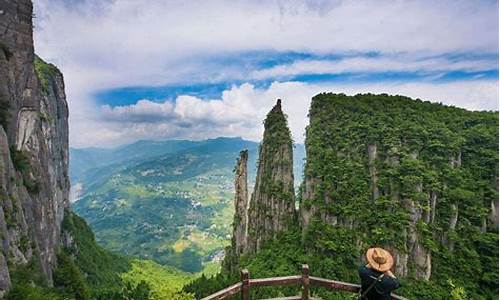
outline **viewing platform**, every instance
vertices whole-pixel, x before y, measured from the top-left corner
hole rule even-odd
[[[279,277],[251,279],[248,270],[245,269],[241,271],[241,281],[200,300],[218,300],[227,299],[233,295],[240,294],[242,300],[250,300],[250,288],[269,286],[297,285],[302,287],[302,291],[301,295],[295,296],[274,298],[266,300],[321,300],[320,298],[310,297],[310,287],[323,287],[330,290],[336,290],[354,293],[359,293],[361,286],[357,284],[346,283],[344,282],[321,278],[317,277],[309,276],[309,269],[308,265],[302,265],[302,274],[298,275]],[[392,294],[392,300],[407,300],[409,299]]]

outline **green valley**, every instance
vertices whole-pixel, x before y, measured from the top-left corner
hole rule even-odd
[[[169,265],[187,272],[199,272],[205,268],[210,269],[222,259],[224,247],[228,246],[231,236],[231,225],[234,212],[233,197],[233,169],[236,158],[241,149],[248,149],[250,153],[250,164],[255,167],[258,147],[257,143],[234,138],[220,138],[198,142],[186,141],[144,141],[110,150],[104,149],[71,149],[71,172],[73,185],[82,187],[72,208],[87,221],[95,233],[97,241],[106,248],[126,255],[153,260],[162,265]],[[297,155],[297,178],[300,178],[303,156]],[[297,152],[304,153],[302,145],[296,145]],[[249,173],[254,177],[255,171],[252,167]]]

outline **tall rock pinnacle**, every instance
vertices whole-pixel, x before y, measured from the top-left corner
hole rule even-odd
[[[231,248],[227,254],[225,260],[225,264],[229,270],[237,270],[238,263],[236,259],[246,252],[248,232],[248,201],[247,172],[248,150],[244,150],[240,152],[235,169],[235,198],[234,203],[235,207],[235,211],[233,223],[233,232]]]
[[[268,114],[264,122],[264,133],[263,140],[260,147],[258,165],[257,175],[248,213],[248,229],[247,252],[254,253],[261,248],[262,243],[275,237],[277,233],[286,229],[296,221],[295,210],[295,206],[293,164],[293,145],[290,131],[287,125],[287,121],[281,107],[281,100],[278,99],[276,104]]]

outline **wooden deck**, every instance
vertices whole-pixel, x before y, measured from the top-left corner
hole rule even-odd
[[[202,300],[218,300],[227,299],[233,295],[240,294],[242,300],[250,300],[250,288],[266,286],[298,285],[302,287],[302,291],[301,295],[295,296],[274,298],[265,300],[320,300],[322,299],[311,297],[309,290],[310,286],[323,287],[332,290],[336,290],[354,293],[358,293],[360,289],[360,285],[354,284],[317,277],[309,276],[309,267],[306,265],[302,265],[302,275],[297,275],[281,277],[250,279],[248,270],[244,269],[241,273],[241,281],[218,292],[201,299]],[[392,300],[408,300],[406,298],[392,294]]]

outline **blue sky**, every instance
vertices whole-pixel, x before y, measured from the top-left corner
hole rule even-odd
[[[179,95],[189,95],[204,99],[211,99],[220,98],[222,93],[233,85],[240,85],[244,83],[250,83],[258,88],[268,88],[272,82],[282,82],[291,81],[309,83],[343,83],[398,82],[402,83],[415,82],[432,82],[436,83],[457,82],[468,80],[498,80],[498,53],[480,53],[470,52],[468,53],[447,53],[437,56],[420,57],[415,63],[430,62],[434,60],[441,60],[442,65],[433,68],[426,66],[405,69],[404,67],[390,69],[339,71],[334,68],[322,70],[313,70],[290,74],[285,73],[273,75],[263,78],[225,78],[213,81],[209,80],[197,80],[180,82],[157,86],[131,86],[97,91],[94,96],[97,103],[117,106],[134,104],[141,99],[148,99],[158,102],[167,100],[174,101]],[[299,61],[306,62],[339,63],[347,59],[364,58],[376,60],[383,58],[383,54],[374,52],[358,53],[333,53],[323,54],[288,52],[255,52],[232,54],[222,57],[216,56],[209,59],[209,63],[228,68],[244,68],[247,72],[262,71],[281,66],[289,66]],[[467,62],[454,68],[450,65]]]
[[[147,1],[35,0],[35,47],[38,54],[59,66],[65,75],[66,87],[70,109],[70,144],[75,147],[119,145],[141,139],[162,139],[177,138],[200,139],[222,136],[239,136],[258,141],[262,133],[262,119],[278,97],[282,98],[295,141],[302,142],[311,97],[318,92],[331,91],[352,94],[363,92],[401,94],[475,110],[498,110],[498,1],[339,1]]]

